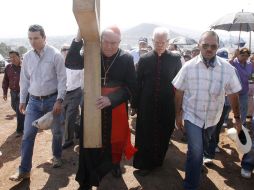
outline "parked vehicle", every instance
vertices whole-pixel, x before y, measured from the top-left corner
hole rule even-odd
[[[5,69],[5,60],[0,60],[0,73],[3,73]]]

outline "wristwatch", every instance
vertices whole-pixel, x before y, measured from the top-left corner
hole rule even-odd
[[[58,98],[57,101],[61,103],[63,102],[63,99],[62,98]]]

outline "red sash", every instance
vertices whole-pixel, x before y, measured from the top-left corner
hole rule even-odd
[[[112,161],[113,163],[117,163],[121,162],[122,157],[123,152],[125,156],[128,160],[135,154],[137,150],[131,143],[130,129],[129,127],[127,110],[126,105],[126,103],[123,103],[112,109],[112,123],[111,136],[112,156]],[[121,87],[116,87],[114,88],[102,88],[102,95],[106,95],[116,91]]]

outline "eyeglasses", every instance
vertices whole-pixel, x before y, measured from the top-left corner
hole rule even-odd
[[[153,40],[155,46],[162,45],[163,46],[167,44],[168,43],[168,39],[167,41],[155,41]]]
[[[201,45],[203,49],[207,50],[209,47],[213,50],[217,50],[218,46],[219,45],[214,44],[210,45],[211,44],[203,44]]]

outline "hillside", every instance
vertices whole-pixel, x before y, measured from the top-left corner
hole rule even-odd
[[[122,45],[127,44],[129,44],[129,46],[133,47],[137,46],[137,44],[139,37],[147,37],[149,40],[149,44],[151,44],[152,33],[154,29],[155,28],[159,26],[160,25],[148,23],[143,23],[123,31],[122,32],[122,39],[121,43]],[[73,39],[74,35],[70,35],[68,36],[48,36],[47,39],[48,44],[52,45],[57,48],[60,49],[61,46],[65,43],[71,43],[72,39]],[[17,47],[22,45],[29,49],[31,48],[27,39],[28,38],[18,38],[14,39],[0,39],[0,42],[4,42],[5,43],[13,48]],[[166,27],[169,28],[170,38],[173,38],[179,36],[186,36],[182,34],[180,33],[183,32],[185,30],[177,28],[174,31],[174,27]]]
[[[170,38],[174,38],[178,36],[184,36],[192,38],[198,41],[198,40],[200,36],[203,31],[193,30],[194,29],[189,29],[168,25],[148,23],[142,23],[133,27],[122,31],[122,37],[121,46],[126,49],[127,48],[132,48],[137,46],[138,39],[141,37],[147,37],[149,41],[149,44],[152,44],[152,33],[154,29],[155,28],[159,26],[163,26],[169,29],[170,37]],[[47,37],[47,40],[48,44],[52,45],[57,48],[60,49],[63,44],[66,43],[71,43],[72,39],[73,39],[74,35],[70,35],[66,36],[51,36]],[[29,42],[27,38],[17,38],[15,39],[0,39],[0,43],[3,42],[15,49],[15,47],[22,46],[24,46],[29,49],[31,48],[29,44]],[[234,42],[238,40],[238,33],[234,35],[230,35],[232,34],[227,32],[222,32],[218,30],[215,32],[218,32],[223,43],[226,47],[233,47],[232,44],[232,38]],[[246,40],[246,47],[248,47],[249,37],[248,39],[249,36],[246,37],[246,32],[241,35],[243,38],[245,42]]]

